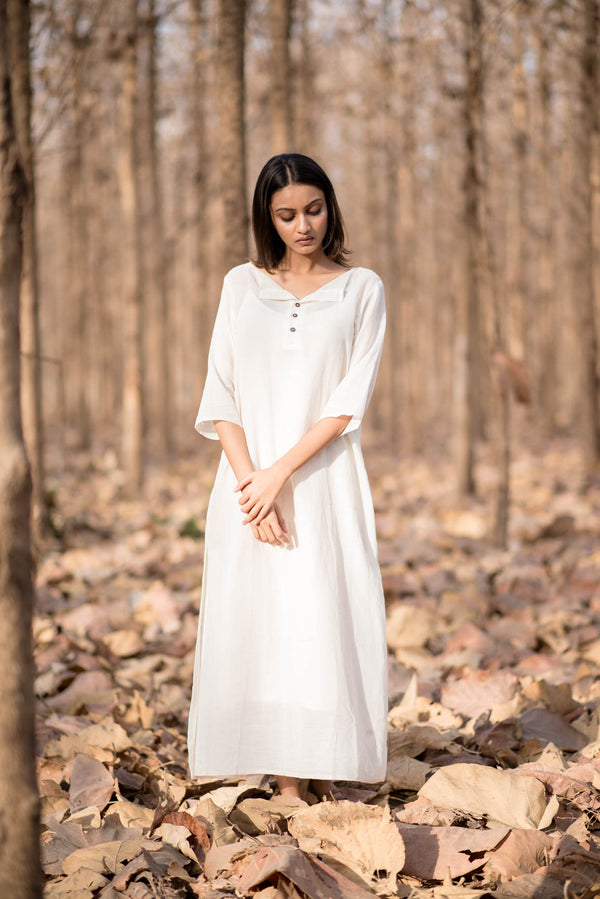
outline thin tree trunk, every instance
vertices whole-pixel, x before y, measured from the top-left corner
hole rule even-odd
[[[159,450],[168,457],[174,449],[172,410],[172,378],[170,352],[171,325],[169,311],[165,249],[165,239],[156,128],[157,118],[157,20],[154,0],[148,0],[146,31],[146,101],[141,120],[140,132],[147,157],[148,171],[145,241],[148,267],[144,297],[153,297],[151,327],[154,336],[152,357],[155,362],[156,373],[158,440]]]
[[[270,62],[272,75],[270,90],[271,150],[273,155],[290,151],[292,130],[291,87],[291,74],[289,44],[292,15],[292,0],[270,0],[269,13],[271,44]]]
[[[600,411],[599,407],[600,387],[598,375],[598,339],[594,290],[594,153],[598,151],[600,142],[600,131],[598,91],[598,59],[600,30],[598,0],[583,0],[583,14],[581,18],[583,28],[580,73],[580,94],[581,114],[578,145],[580,174],[575,192],[577,199],[577,211],[581,232],[579,250],[576,261],[580,279],[577,303],[579,314],[580,342],[582,362],[582,378],[580,396],[582,407],[581,421],[584,474],[586,479],[597,473],[600,460]]]
[[[144,478],[144,375],[142,329],[142,296],[140,280],[140,250],[137,172],[136,122],[137,88],[137,0],[127,0],[123,62],[119,179],[122,207],[123,241],[124,327],[124,363],[122,445],[123,460],[128,490],[133,491],[141,490]]]
[[[544,23],[539,23],[537,37],[538,59],[538,93],[540,113],[540,124],[539,128],[540,150],[537,161],[538,171],[538,201],[541,205],[539,248],[537,255],[537,283],[540,329],[537,396],[547,435],[553,435],[557,424],[557,345],[559,337],[557,327],[557,306],[555,284],[555,235],[553,201],[551,130],[552,111],[551,106],[551,80],[548,68],[548,39],[541,31]]]
[[[526,265],[527,238],[526,231],[527,167],[527,99],[524,68],[524,47],[522,21],[522,11],[518,5],[511,14],[514,53],[513,72],[512,110],[513,175],[507,234],[507,267],[508,299],[511,316],[512,332],[509,336],[511,351],[519,357],[532,360],[532,354],[527,351],[526,343],[528,339]]]
[[[206,228],[207,218],[206,209],[208,201],[207,182],[208,157],[207,150],[207,107],[206,98],[207,84],[206,69],[208,64],[207,53],[205,46],[207,25],[205,3],[201,0],[191,0],[192,13],[191,36],[193,58],[192,69],[191,131],[195,157],[192,181],[194,196],[195,223],[192,266],[192,275],[194,280],[193,327],[193,338],[200,349],[201,358],[205,359],[208,352],[210,333],[210,320],[207,283],[208,240]]]
[[[224,268],[228,269],[247,260],[248,256],[248,222],[246,171],[245,125],[244,119],[245,93],[244,63],[246,0],[219,0],[218,47],[219,146],[220,181],[224,215],[224,244],[222,254]]]
[[[396,351],[402,359],[403,400],[402,411],[403,449],[411,454],[417,451],[422,439],[422,425],[425,385],[419,383],[421,312],[418,308],[416,291],[417,279],[417,213],[415,172],[417,168],[416,101],[415,95],[417,88],[414,76],[416,69],[416,32],[415,9],[408,5],[403,14],[402,64],[399,77],[402,108],[400,118],[401,147],[399,157],[398,185],[399,203],[397,208],[390,204],[389,215],[398,217],[399,225],[397,232],[398,271],[394,283],[398,283],[398,299],[401,310],[401,320]]]
[[[33,512],[32,521],[36,542],[40,541],[48,526],[48,512],[45,497],[44,449],[42,407],[42,374],[38,263],[36,228],[36,204],[34,158],[31,125],[31,86],[29,64],[29,16],[23,16],[13,23],[10,38],[16,57],[12,75],[16,101],[14,107],[16,137],[27,183],[27,191],[23,213],[23,262],[20,321],[21,335],[21,399],[24,431],[33,478]]]
[[[292,117],[294,147],[296,151],[309,154],[314,151],[314,139],[315,129],[314,125],[315,103],[315,70],[313,56],[313,46],[310,29],[311,13],[311,0],[293,0],[294,6],[299,27],[299,36],[300,48],[299,59],[294,78],[295,88],[295,94],[294,113]]]
[[[482,132],[483,64],[481,48],[482,14],[480,0],[463,0],[463,12],[465,31],[464,59],[465,67],[464,127],[465,131],[464,218],[466,237],[466,293],[458,309],[456,386],[458,393],[456,398],[458,453],[458,482],[460,493],[472,495],[475,491],[474,466],[478,403],[477,385],[478,381],[478,345],[480,337],[480,315],[483,265],[481,255],[483,226],[480,191],[482,183]]]
[[[71,146],[69,157],[67,186],[69,206],[69,269],[72,318],[69,352],[68,369],[70,373],[68,388],[73,397],[74,426],[77,448],[89,450],[91,443],[91,425],[88,395],[90,357],[89,353],[88,310],[89,256],[88,212],[86,205],[85,164],[84,156],[87,136],[87,119],[85,96],[84,50],[80,36],[82,10],[78,3],[73,10],[69,36],[73,61],[73,121],[69,137]]]
[[[31,630],[33,606],[33,570],[30,535],[31,475],[23,438],[20,404],[20,285],[23,257],[22,230],[24,209],[29,202],[26,169],[17,144],[15,118],[26,118],[22,85],[28,83],[28,52],[24,55],[23,35],[27,35],[29,27],[29,6],[26,0],[7,0],[0,4],[0,175],[2,202],[0,206],[0,613],[2,624],[0,631],[0,806],[0,895],[17,899],[40,899],[42,893],[39,848],[39,812],[35,768],[33,668]]]

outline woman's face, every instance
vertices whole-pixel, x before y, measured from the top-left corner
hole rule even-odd
[[[295,183],[273,192],[270,208],[272,220],[277,233],[290,251],[305,256],[311,255],[322,248],[323,240],[326,234],[328,217],[325,196],[321,189],[307,184]]]

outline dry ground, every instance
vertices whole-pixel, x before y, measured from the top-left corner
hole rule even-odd
[[[514,500],[509,551],[494,550],[488,540],[495,472],[482,458],[477,470],[482,499],[457,503],[448,462],[398,461],[373,448],[366,455],[377,514],[380,556],[388,607],[390,662],[389,768],[386,782],[375,789],[355,784],[354,802],[316,803],[300,811],[280,805],[268,777],[189,782],[185,740],[201,580],[204,515],[216,464],[215,449],[199,441],[198,455],[151,474],[144,502],[122,498],[122,478],[111,454],[93,462],[81,457],[75,470],[55,474],[57,538],[39,561],[36,621],[39,775],[43,806],[42,841],[48,899],[253,896],[330,898],[375,895],[409,897],[587,897],[600,896],[600,630],[600,488],[580,493],[577,454],[566,445],[548,446],[543,453],[521,452],[513,465]]]

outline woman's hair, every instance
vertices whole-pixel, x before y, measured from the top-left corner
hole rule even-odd
[[[285,245],[275,229],[271,215],[270,206],[273,193],[292,184],[306,184],[320,189],[324,193],[328,216],[327,227],[323,242],[323,249],[326,255],[335,262],[347,266],[346,257],[349,253],[344,245],[345,233],[341,213],[332,183],[323,169],[311,158],[300,154],[290,153],[275,156],[268,160],[259,174],[254,193],[252,208],[252,227],[257,251],[255,264],[269,272],[274,271],[285,253]]]

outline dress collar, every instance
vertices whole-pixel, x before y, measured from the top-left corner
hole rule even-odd
[[[301,298],[297,298],[294,294],[282,287],[267,273],[263,269],[253,266],[254,271],[258,272],[260,280],[259,289],[259,295],[261,299],[290,300],[301,302],[325,301],[330,302],[341,301],[343,298],[348,276],[355,269],[351,268],[337,276],[333,279],[313,292]]]

